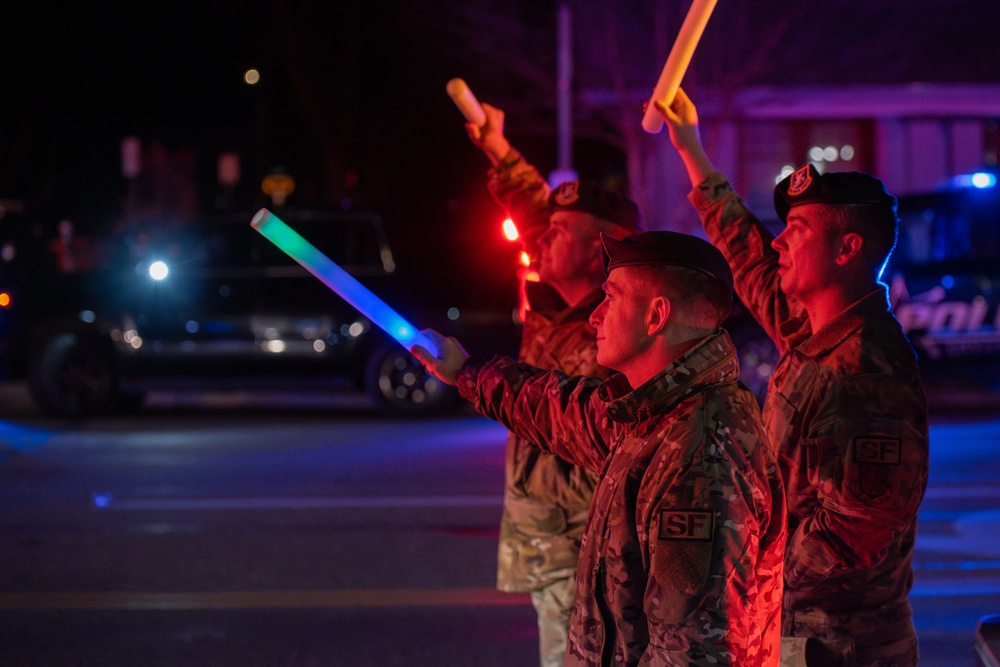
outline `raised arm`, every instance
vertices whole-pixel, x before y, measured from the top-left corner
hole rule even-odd
[[[677,150],[688,173],[692,186],[696,187],[706,180],[716,169],[705,152],[700,137],[697,109],[683,90],[679,88],[669,108],[659,101],[655,102],[657,109],[665,119],[671,141]]]
[[[485,103],[481,105],[486,119],[485,123],[481,126],[471,122],[465,123],[465,128],[472,143],[482,150],[495,168],[506,157],[512,148],[504,133],[505,114],[501,109]]]
[[[697,211],[710,240],[726,257],[733,271],[737,294],[782,352],[794,346],[805,332],[806,314],[796,302],[790,302],[781,290],[778,275],[778,254],[771,246],[774,236],[749,209],[732,188],[724,175],[717,171],[704,150],[700,137],[697,109],[681,88],[677,93],[669,108],[657,102],[657,107],[666,122],[671,141],[677,149],[688,173],[693,188],[689,198]]]

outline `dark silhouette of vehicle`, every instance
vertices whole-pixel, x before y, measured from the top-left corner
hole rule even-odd
[[[919,356],[925,383],[1000,392],[1000,225],[1000,191],[997,168],[955,177],[933,192],[900,198],[900,234],[898,244],[885,273],[895,313]]]
[[[404,349],[249,225],[252,213],[240,213],[184,225],[118,235],[101,249],[99,259],[72,257],[57,239],[33,254],[33,266],[48,256],[52,270],[24,272],[4,265],[9,307],[3,311],[5,364],[8,376],[26,375],[32,396],[41,407],[60,415],[81,417],[136,404],[147,390],[158,387],[336,387],[348,382],[363,387],[377,408],[389,415],[431,415],[456,405],[456,391],[433,377]],[[335,212],[282,209],[279,213],[283,220],[418,327],[475,337],[471,328],[487,329],[490,336],[502,338],[514,325],[512,315],[470,318],[453,305],[434,303],[436,292],[397,268],[378,215],[367,212]]]

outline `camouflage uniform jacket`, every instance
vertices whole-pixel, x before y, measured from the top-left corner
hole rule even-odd
[[[506,448],[504,505],[498,550],[497,588],[510,592],[540,589],[558,580],[574,576],[586,517],[596,482],[595,475],[583,468],[570,464],[510,432]],[[589,322],[589,316],[604,297],[600,289],[576,307],[569,307],[546,285],[527,283],[525,287],[530,306],[526,314],[518,359],[531,365],[572,375],[609,377],[611,373],[596,362],[596,332]],[[538,172],[513,148],[503,161],[490,171],[489,190],[515,220],[529,255],[534,253],[537,240],[548,227],[548,186]]]
[[[786,490],[789,524],[785,563],[784,609],[787,617],[802,609],[818,608],[857,628],[876,625],[894,610],[906,616],[907,632],[913,633],[906,598],[912,582],[912,560],[918,507],[926,486],[928,470],[927,405],[914,354],[897,321],[890,312],[884,287],[859,300],[821,329],[813,333],[803,307],[780,291],[777,272],[778,256],[771,246],[772,236],[749,211],[721,174],[715,173],[689,195],[712,241],[726,256],[733,268],[738,294],[777,345],[781,357],[770,380],[763,420],[771,443],[777,447]]]
[[[634,391],[622,374],[605,381],[548,372],[501,357],[486,363],[471,359],[458,376],[458,389],[483,414],[575,463],[600,473],[581,548],[565,665],[777,665],[785,508],[775,459],[766,445],[758,407],[751,393],[737,384],[738,364],[730,337],[722,332],[707,338]]]

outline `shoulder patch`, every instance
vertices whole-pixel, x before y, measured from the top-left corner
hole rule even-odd
[[[856,437],[854,441],[854,462],[861,463],[891,465],[899,465],[901,461],[901,440],[897,438],[873,437]]]
[[[703,510],[664,509],[660,511],[658,538],[662,540],[679,540],[712,541],[714,533],[714,512]]]

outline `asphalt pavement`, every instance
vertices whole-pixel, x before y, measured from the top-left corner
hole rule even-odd
[[[361,396],[167,392],[152,396],[139,416],[79,423],[48,419],[35,411],[20,386],[0,385],[0,496],[0,526],[6,538],[0,549],[0,665],[429,665],[531,665],[537,633],[528,596],[501,594],[492,589],[503,443],[502,428],[467,413],[449,419],[386,423],[372,416]],[[924,666],[974,665],[975,626],[983,616],[1000,612],[1000,413],[985,397],[957,399],[932,413],[930,483],[921,509],[911,597]]]

